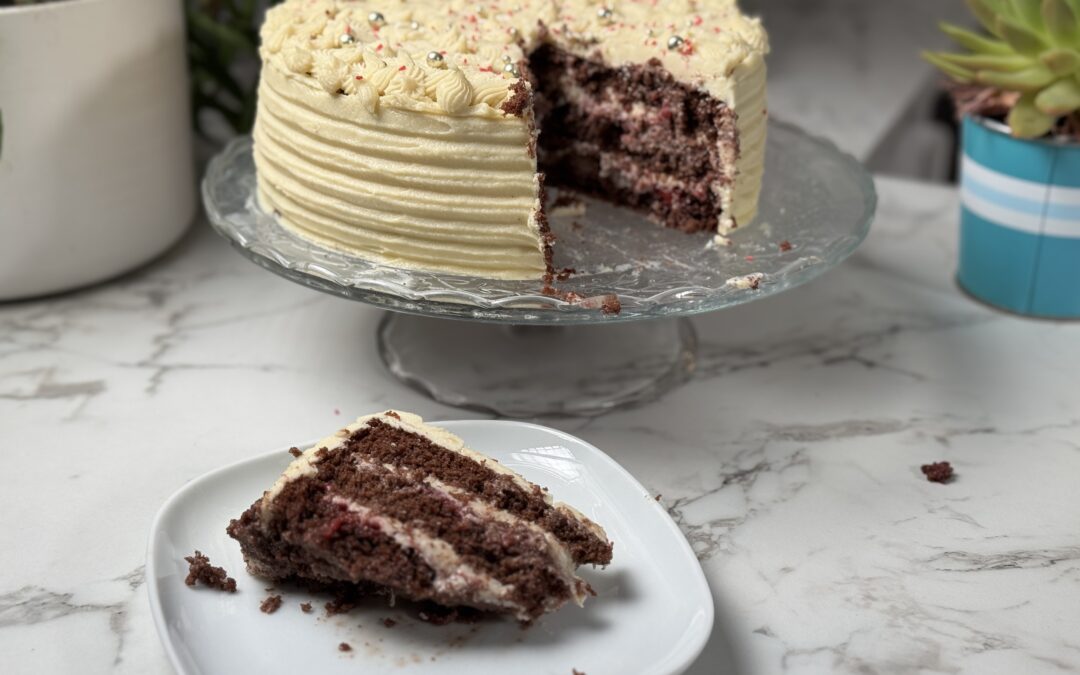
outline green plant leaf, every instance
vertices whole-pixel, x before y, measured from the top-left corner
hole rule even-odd
[[[1053,73],[1059,77],[1072,74],[1080,70],[1080,53],[1072,49],[1055,49],[1044,53],[1040,59]]]
[[[938,55],[940,59],[959,67],[972,71],[983,70],[991,70],[1001,72],[1017,72],[1031,67],[1037,63],[1030,57],[1015,55],[950,54],[942,53]]]
[[[922,58],[939,69],[946,75],[955,80],[964,83],[969,83],[974,81],[974,73],[968,70],[955,65],[943,59],[941,54],[925,51],[921,53]]]
[[[1016,53],[1009,45],[999,40],[991,39],[951,23],[943,22],[938,25],[945,34],[959,45],[976,53],[986,54],[1007,55]]]
[[[1030,139],[1039,138],[1049,133],[1056,121],[1056,117],[1047,114],[1036,108],[1034,95],[1029,94],[1022,97],[1010,113],[1006,120],[1015,137]]]
[[[975,73],[975,81],[984,85],[996,87],[1003,90],[1025,93],[1035,93],[1054,82],[1057,78],[1046,66],[1040,65],[1025,70],[1013,73],[1005,73],[990,71],[979,71]]]
[[[1035,106],[1043,113],[1056,117],[1068,115],[1080,109],[1080,85],[1075,78],[1070,77],[1059,80],[1039,93],[1034,100]]]
[[[1044,31],[1044,21],[1042,11],[1042,0],[1011,0],[1011,6],[1013,15],[1023,24],[1034,31],[1039,32]]]
[[[1051,46],[1039,35],[1016,20],[1001,16],[999,16],[997,22],[1001,37],[1015,50],[1020,53],[1035,56]]]
[[[1077,22],[1077,15],[1066,0],[1043,0],[1042,7],[1046,32],[1054,44],[1061,47],[1077,47],[1077,39],[1080,34],[1080,26]]]
[[[992,34],[1002,38],[998,25],[999,12],[1000,8],[997,3],[990,0],[966,0],[968,7],[982,25]]]

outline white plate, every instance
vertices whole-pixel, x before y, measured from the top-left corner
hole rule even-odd
[[[598,449],[570,435],[535,425],[497,420],[438,423],[462,437],[472,447],[499,460],[604,526],[615,545],[613,563],[605,569],[582,568],[581,573],[599,593],[581,609],[571,605],[523,630],[511,621],[489,621],[474,625],[433,626],[417,621],[404,611],[377,604],[327,619],[322,607],[326,599],[301,592],[280,591],[285,604],[272,616],[259,612],[269,584],[246,573],[238,544],[224,533],[230,519],[238,516],[273,482],[291,459],[285,449],[211,472],[185,486],[164,504],[152,527],[147,558],[148,589],[155,622],[172,664],[182,675],[302,673],[434,673],[571,675],[573,669],[593,675],[624,673],[664,675],[684,672],[700,654],[710,634],[714,612],[711,593],[693,550],[665,511],[627,471]],[[198,548],[238,581],[235,595],[184,586],[187,566],[183,559]],[[310,600],[317,610],[305,615],[298,606]],[[387,616],[399,622],[389,629],[381,621]],[[354,651],[338,652],[340,642],[348,642]]]

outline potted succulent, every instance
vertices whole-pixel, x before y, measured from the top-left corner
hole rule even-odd
[[[1080,0],[966,0],[985,34],[944,23],[941,29],[967,51],[963,53],[924,53],[924,57],[953,80],[952,92],[963,121],[961,200],[962,205],[959,284],[974,296],[993,305],[1025,315],[1058,318],[1080,318],[1080,20]]]
[[[196,207],[183,8],[181,0],[0,0],[0,242],[0,301],[72,289],[114,276],[154,258],[176,241],[192,221]]]

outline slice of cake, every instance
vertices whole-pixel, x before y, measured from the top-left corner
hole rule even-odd
[[[389,265],[500,279],[551,279],[553,242],[544,210],[544,180],[639,209],[661,224],[687,231],[726,231],[750,222],[756,214],[762,177],[766,127],[765,66],[768,39],[759,21],[743,16],[733,0],[609,0],[520,0],[477,3],[471,0],[289,0],[269,11],[261,33],[263,67],[254,137],[259,201],[265,210],[275,212],[283,226],[312,241]]]
[[[411,600],[504,613],[526,622],[574,600],[580,606],[591,589],[574,572],[582,564],[607,565],[613,549],[602,528],[569,506],[552,501],[548,493],[492,459],[467,448],[461,438],[426,424],[417,416],[394,411],[362,418],[299,455],[268,492],[228,526],[228,534],[239,541],[250,573],[271,580],[293,580],[327,584],[356,584],[362,591],[390,593]]]

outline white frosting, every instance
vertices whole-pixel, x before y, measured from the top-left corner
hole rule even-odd
[[[614,66],[657,59],[681,81],[710,92],[737,111],[741,150],[731,184],[713,187],[728,211],[719,229],[749,222],[756,212],[764,150],[766,36],[759,22],[742,16],[733,0],[608,1],[609,17],[597,13],[605,6],[588,0],[521,0],[478,3],[461,0],[289,0],[269,11],[262,32],[263,75],[255,134],[260,200],[264,209],[279,211],[283,225],[317,242],[392,265],[503,279],[535,279],[545,273],[544,243],[536,216],[539,208],[535,158],[528,153],[532,119],[507,115],[500,109],[520,82],[514,66],[545,37],[582,56],[599,55]],[[680,47],[669,50],[667,41],[678,34]],[[381,12],[383,21],[369,21],[371,12]]]

